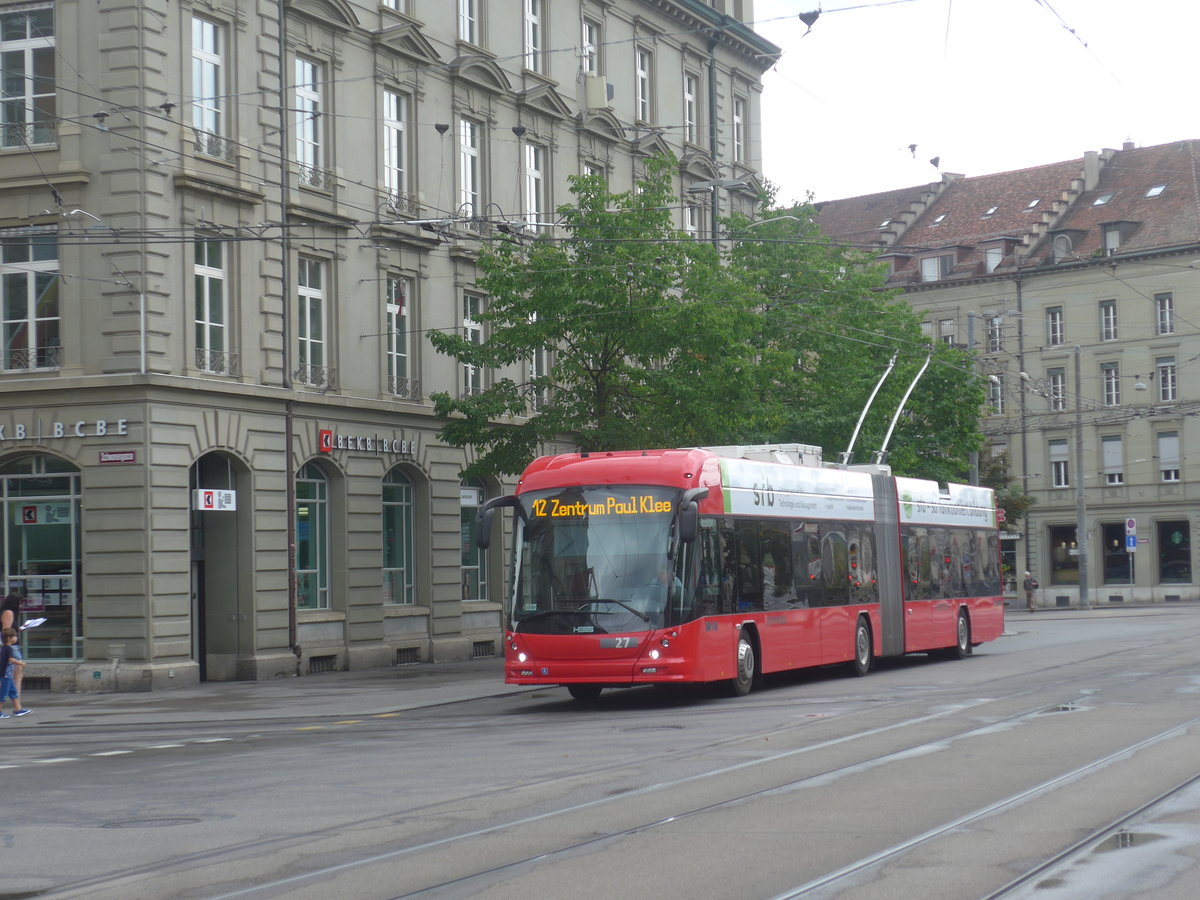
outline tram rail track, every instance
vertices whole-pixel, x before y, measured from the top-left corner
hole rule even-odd
[[[437,830],[425,840],[410,836],[402,847],[234,890],[204,894],[210,900],[288,894],[368,867],[386,865],[492,837],[636,802],[649,796],[669,798],[687,786],[720,784],[734,774],[757,771],[877,737],[935,728],[920,740],[899,741],[886,752],[858,757],[839,766],[825,766],[793,779],[769,778],[761,788],[736,791],[711,802],[676,808],[656,817],[632,815],[626,826],[539,848],[532,852],[390,895],[399,898],[447,895],[453,891],[487,890],[496,878],[534,866],[545,866],[636,835],[644,836],[777,795],[922,755],[990,733],[1012,728],[1065,707],[1100,704],[1108,694],[1159,679],[1179,678],[1188,638],[1158,643],[1157,671],[1131,672],[1121,656],[1146,650],[1142,646],[1077,660],[1072,667],[1105,663],[1104,670],[1063,679],[1052,687],[1025,684],[1019,675],[997,679],[990,687],[1007,681],[1011,688],[919,716],[895,716],[884,724],[815,740],[814,724],[827,729],[834,721],[841,731],[867,711],[856,710],[818,719],[804,719],[671,755],[673,762],[704,766],[700,771],[572,804],[546,804],[545,795],[581,788],[579,774],[559,775],[522,786],[531,806],[543,805],[540,811],[495,821],[484,827],[460,828],[452,808],[479,805],[513,789],[512,784],[458,796],[446,804],[429,804],[408,811],[409,817],[429,823]],[[940,836],[1054,790],[1058,786],[1176,736],[1200,724],[1200,716],[1194,716],[1063,773],[965,812],[917,835],[778,894],[777,898],[811,896]],[[169,868],[199,868],[258,849],[297,851],[310,842],[329,839],[328,831],[281,835],[255,845],[232,845],[159,863]],[[44,897],[96,896],[148,873],[129,868],[45,893]],[[387,827],[386,817],[362,817],[341,823],[342,832]],[[602,722],[617,731],[644,720],[644,709],[633,717],[616,710]],[[931,705],[938,697],[929,693],[890,704],[889,712],[899,713],[915,704]],[[760,748],[767,740],[778,743],[786,736],[806,743],[764,755]],[[719,765],[702,765],[715,755],[743,752],[749,746],[752,757]],[[488,717],[490,723],[501,724],[523,717],[544,721],[545,715],[525,712]],[[588,772],[589,776],[605,776],[630,766],[626,759]],[[968,728],[937,728],[966,715],[983,722]],[[717,716],[771,694],[765,692],[710,712]],[[679,710],[678,717],[710,714],[706,707]],[[668,708],[656,709],[661,721],[674,721],[676,714]],[[654,770],[668,753],[643,761],[647,770]],[[1024,700],[1020,708],[1000,715],[999,707]],[[1069,690],[1083,680],[1093,685],[1087,692]],[[396,726],[395,720],[371,726],[380,731]],[[1077,848],[1096,838],[1092,834],[1071,844]],[[848,703],[851,698],[820,698],[834,704]],[[1055,860],[1045,860],[1036,871],[1045,871]],[[793,709],[799,704],[794,700],[776,705]],[[563,837],[575,835],[569,826],[560,829]],[[1065,858],[1066,849],[1053,858]]]

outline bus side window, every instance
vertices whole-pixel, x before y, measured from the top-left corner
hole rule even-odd
[[[722,561],[719,535],[715,520],[711,519],[701,519],[696,544],[696,550],[699,555],[699,576],[696,590],[697,602],[693,607],[690,614],[685,613],[684,620],[696,617],[716,614],[721,606],[722,578]]]
[[[736,611],[757,611],[763,609],[763,583],[758,531],[755,522],[739,522],[736,528],[737,550]]]
[[[790,525],[787,521],[779,523],[763,523],[760,531],[764,606],[768,609],[788,609],[796,605],[796,597],[793,580],[792,556],[789,537]]]
[[[846,605],[849,598],[849,565],[847,541],[844,533],[836,530],[828,530],[823,534],[821,545],[826,605]]]
[[[722,521],[717,528],[720,542],[721,560],[720,599],[717,611],[722,614],[734,613],[736,606],[738,571],[738,546],[732,524],[727,521]]]
[[[797,587],[798,605],[815,608],[824,605],[823,590],[822,557],[819,537],[816,532],[816,526],[800,524],[793,532],[792,539],[794,576]]]

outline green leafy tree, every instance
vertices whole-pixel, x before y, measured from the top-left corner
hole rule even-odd
[[[634,191],[613,195],[599,177],[573,178],[574,203],[559,208],[559,240],[550,236],[500,240],[481,253],[479,285],[488,298],[480,318],[488,336],[480,343],[449,332],[430,334],[435,348],[462,363],[503,374],[478,394],[458,397],[443,392],[432,396],[436,413],[446,420],[439,437],[454,446],[474,446],[481,452],[466,474],[519,473],[545,442],[565,437],[592,451],[714,442],[747,430],[766,431],[770,411],[752,403],[757,319],[750,296],[721,263],[713,247],[687,238],[673,226],[672,159],[648,160],[645,177]],[[548,352],[552,364],[539,374],[530,374],[529,360]]]
[[[457,334],[432,333],[433,346],[460,363],[499,373],[493,383],[473,396],[432,395],[444,442],[480,451],[467,475],[517,473],[551,440],[567,438],[585,450],[792,441],[821,445],[831,459],[847,446],[861,410],[894,353],[896,368],[879,393],[856,445],[856,461],[865,461],[879,446],[909,384],[930,353],[930,365],[908,400],[889,447],[889,461],[898,473],[947,480],[965,479],[968,454],[979,446],[978,416],[984,392],[966,353],[943,344],[930,345],[913,310],[884,289],[883,269],[866,254],[832,244],[816,229],[809,206],[771,212],[765,222],[736,216],[728,221],[721,249],[688,238],[673,225],[672,159],[653,159],[636,191],[613,195],[597,177],[572,179],[575,202],[559,209],[561,238],[501,239],[481,253],[479,286],[489,297],[481,318],[488,337],[479,343]],[[548,353],[551,363],[535,374],[529,360]]]
[[[866,461],[881,445],[906,391],[929,356],[930,363],[906,402],[888,447],[888,460],[897,473],[943,480],[965,480],[969,454],[980,446],[978,418],[985,394],[967,353],[942,343],[930,344],[914,311],[885,287],[885,269],[864,252],[832,244],[814,223],[812,206],[804,205],[769,212],[756,223],[737,215],[727,223],[735,242],[729,261],[731,271],[761,298],[760,357],[767,388],[784,408],[784,420],[773,439],[821,444],[828,458],[846,449],[862,410],[894,354],[896,364],[872,405],[853,450],[856,462]]]
[[[1019,530],[1030,509],[1036,502],[1036,498],[1024,492],[1022,486],[1014,485],[1011,478],[1009,461],[1007,453],[993,455],[989,452],[983,452],[981,456],[979,479],[981,485],[993,488],[996,493],[996,506],[1005,510],[1005,529],[1012,531]]]

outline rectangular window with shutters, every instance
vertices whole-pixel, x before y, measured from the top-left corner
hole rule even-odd
[[[1103,436],[1101,440],[1103,474],[1107,486],[1124,485],[1123,468],[1123,445],[1121,436]]]
[[[1048,394],[1049,407],[1051,411],[1065,411],[1066,404],[1065,400],[1066,394],[1066,374],[1064,368],[1053,368],[1047,370]]]
[[[1157,446],[1158,467],[1161,481],[1167,483],[1180,482],[1180,452],[1179,433],[1175,431],[1165,431],[1156,434]]]
[[[1120,377],[1120,368],[1118,363],[1113,362],[1101,364],[1101,370],[1103,393],[1103,402],[1105,406],[1119,406],[1121,402]]]
[[[200,146],[205,153],[213,144],[220,144],[215,139],[225,136],[224,108],[226,91],[224,86],[225,56],[223,29],[215,23],[198,17],[192,17],[192,118],[193,128],[201,139]]]
[[[1051,486],[1057,488],[1065,488],[1070,486],[1067,440],[1050,440],[1048,446],[1051,474]]]
[[[0,89],[0,147],[17,148],[55,143],[57,133],[56,46],[54,8],[50,3],[15,6],[10,5],[0,10],[0,67],[3,71]]]
[[[1064,323],[1064,315],[1062,307],[1054,307],[1046,309],[1047,344],[1055,346],[1063,344],[1065,340]]]
[[[1173,293],[1159,293],[1154,295],[1156,311],[1156,318],[1157,334],[1162,335],[1175,333],[1175,317],[1173,299]]]
[[[1106,300],[1099,303],[1100,320],[1100,337],[1102,341],[1109,341],[1118,340],[1117,308],[1115,300]]]
[[[993,415],[1003,415],[1005,410],[1004,381],[1004,375],[993,375],[989,377],[989,401],[990,413]]]
[[[484,327],[480,317],[484,307],[484,298],[475,294],[463,293],[462,319],[463,337],[472,344],[481,345],[484,341]],[[462,387],[461,396],[466,397],[482,393],[484,386],[483,371],[480,367],[464,363],[462,371]]]
[[[382,147],[383,167],[383,186],[389,201],[395,206],[400,206],[407,200],[408,188],[408,149],[407,144],[408,96],[385,88],[383,92],[383,143]]]
[[[42,227],[6,230],[0,240],[0,295],[3,299],[0,315],[0,336],[4,342],[0,346],[4,370],[22,370],[60,367],[61,325],[58,236],[55,228]]]
[[[1156,376],[1158,387],[1158,400],[1165,402],[1178,400],[1177,383],[1177,374],[1175,358],[1171,357],[1161,357],[1156,360]]]

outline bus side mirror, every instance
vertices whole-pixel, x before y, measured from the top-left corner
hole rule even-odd
[[[680,502],[678,514],[678,528],[679,538],[682,543],[691,543],[695,541],[698,531],[698,521],[699,515],[698,502],[708,496],[709,490],[706,486],[705,488],[693,488],[684,492]]]
[[[490,547],[492,524],[494,513],[493,509],[485,506],[480,508],[476,516],[475,533],[475,542],[477,547],[483,551]]]
[[[501,507],[514,507],[521,518],[525,520],[525,513],[517,497],[513,495],[507,495],[490,500],[480,507],[476,515],[475,532],[475,542],[477,547],[483,551],[490,547],[494,510]]]
[[[679,536],[682,543],[692,543],[696,539],[698,528],[698,505],[693,502],[688,504],[680,510],[679,521]]]

